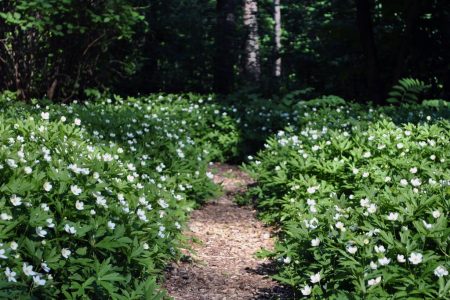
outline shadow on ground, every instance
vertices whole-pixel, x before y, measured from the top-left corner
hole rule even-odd
[[[280,284],[269,288],[262,288],[257,291],[257,295],[255,296],[254,300],[287,300],[296,299],[295,293],[290,287],[284,286]],[[277,273],[276,268],[275,262],[271,261],[267,262],[263,262],[259,264],[257,268],[251,269],[253,268],[246,268],[246,272],[256,274],[262,276],[271,276]]]

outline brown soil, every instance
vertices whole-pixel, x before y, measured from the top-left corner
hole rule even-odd
[[[275,299],[292,299],[287,290],[280,286],[269,277],[271,270],[269,261],[256,259],[254,255],[260,248],[272,249],[274,242],[271,236],[271,229],[263,225],[256,217],[256,213],[251,207],[239,207],[232,201],[235,195],[244,191],[251,180],[247,175],[234,166],[216,165],[212,169],[216,171],[214,182],[223,185],[224,195],[208,203],[200,209],[193,212],[185,235],[202,241],[192,245],[194,251],[186,262],[180,262],[173,264],[167,273],[164,286],[175,300],[182,299],[190,300]]]

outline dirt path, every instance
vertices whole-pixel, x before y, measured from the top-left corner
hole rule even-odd
[[[238,193],[243,192],[251,181],[249,177],[234,166],[217,165],[213,168],[217,171],[213,181],[222,185],[224,189],[224,195],[208,203],[201,209],[197,210],[192,213],[187,236],[192,236],[200,240],[201,244],[194,245],[195,253],[190,261],[174,264],[167,275],[167,279],[164,285],[174,299],[198,300],[267,299],[290,299],[285,290],[268,277],[268,261],[257,260],[253,254],[263,247],[271,249],[274,245],[270,230],[255,218],[255,211],[248,207],[240,207],[233,203],[233,197]]]

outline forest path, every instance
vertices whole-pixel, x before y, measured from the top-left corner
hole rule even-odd
[[[236,195],[245,191],[248,185],[252,182],[250,178],[236,166],[222,165],[217,164],[213,166],[215,183],[221,184],[225,193],[192,213],[185,235],[202,242],[193,245],[194,253],[189,262],[180,262],[173,265],[166,275],[164,286],[175,300],[205,300],[290,299],[288,292],[269,277],[270,265],[269,260],[257,260],[254,255],[260,248],[273,249],[274,240],[271,236],[271,229],[263,225],[256,217],[256,212],[250,207],[241,207],[235,204],[233,200]]]

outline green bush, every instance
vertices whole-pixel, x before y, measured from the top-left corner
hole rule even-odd
[[[450,267],[448,217],[450,205],[449,167],[450,151],[450,122],[441,119],[439,115],[448,116],[449,110],[439,111],[419,106],[397,107],[376,108],[337,104],[327,106],[303,105],[298,128],[289,127],[268,140],[266,147],[245,167],[257,181],[257,186],[251,189],[249,195],[255,197],[264,220],[280,225],[281,231],[275,252],[265,254],[279,260],[280,272],[275,278],[298,289],[301,294],[319,299],[398,299],[449,298],[450,283],[447,271]],[[403,120],[421,122],[417,124],[396,125]]]
[[[34,97],[46,97],[50,99],[67,100],[81,95],[84,89],[95,87],[109,88],[136,72],[142,60],[139,35],[146,31],[147,26],[144,9],[136,1],[122,0],[87,1],[57,0],[2,0],[0,4],[0,38],[2,42],[0,49],[0,90],[9,89],[16,91],[20,98],[28,100]]]
[[[192,95],[180,96],[154,96],[137,99],[102,99],[97,102],[62,106],[25,105],[7,100],[11,97],[5,94],[1,100],[10,105],[1,109],[0,120],[0,256],[1,260],[0,285],[0,298],[73,299],[156,299],[164,295],[156,283],[166,262],[177,257],[182,240],[180,232],[188,213],[196,203],[200,203],[217,192],[217,188],[211,181],[212,174],[207,171],[211,158],[220,158],[232,150],[236,138],[231,120],[226,116],[215,113],[217,109],[210,99]]]

